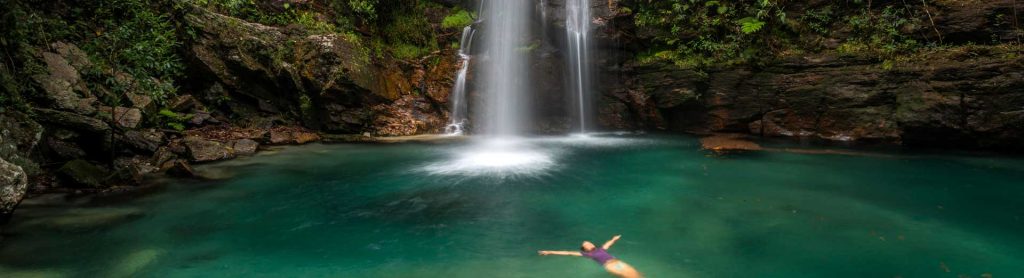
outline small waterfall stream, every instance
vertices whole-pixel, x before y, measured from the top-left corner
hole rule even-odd
[[[470,53],[474,36],[476,32],[472,25],[464,28],[461,40],[459,54],[461,66],[457,74],[456,80],[451,93],[450,98],[451,109],[450,122],[446,129],[446,133],[450,135],[460,135],[464,134],[466,125],[468,121],[468,108],[466,98],[466,83],[469,67],[472,57]]]
[[[587,132],[587,103],[590,99],[586,96],[590,90],[589,47],[591,14],[590,9],[589,0],[567,0],[566,7],[566,21],[568,73],[571,81],[568,87],[571,93],[575,98],[577,107],[579,132],[583,133]]]

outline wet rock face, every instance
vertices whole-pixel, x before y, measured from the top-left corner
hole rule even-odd
[[[911,145],[950,145],[962,148],[1021,148],[1014,143],[1024,138],[1024,90],[1024,58],[1007,59],[1006,53],[996,48],[980,48],[967,57],[956,53],[935,54],[930,60],[907,64],[888,70],[864,60],[823,57],[795,57],[763,69],[732,68],[708,72],[707,77],[690,73],[679,73],[668,65],[645,66],[634,69],[637,76],[626,93],[608,93],[604,95],[602,122],[608,128],[639,127],[697,132],[742,132],[767,136],[810,137],[844,141],[863,140],[901,142]],[[637,91],[643,96],[629,97]]]
[[[409,95],[402,98],[389,105],[379,105],[373,108],[378,115],[373,124],[373,134],[380,136],[403,136],[419,134],[424,131],[439,130],[443,128],[447,123],[444,119],[435,114],[429,113],[432,109],[431,105],[427,100],[422,97]]]
[[[966,148],[1024,149],[1018,144],[1024,137],[1024,61],[1019,54],[998,46],[966,46],[928,53],[916,61],[897,63],[892,69],[883,69],[880,62],[863,58],[810,53],[771,61],[757,67],[723,66],[700,73],[667,63],[640,64],[634,54],[648,50],[645,31],[636,27],[631,16],[608,9],[609,13],[595,12],[606,23],[597,27],[599,82],[598,124],[605,129],[625,130],[636,129],[699,132],[736,132],[768,136],[809,137],[846,141],[860,140],[898,142],[906,145]],[[971,1],[967,4],[955,1],[928,2],[931,19],[921,14],[924,25],[911,33],[922,41],[943,41],[951,45],[986,44],[1013,41],[1019,33],[1009,24],[996,22],[1012,15],[1013,0]],[[793,3],[791,15],[796,16],[813,7],[831,4],[827,1],[809,1],[804,3]],[[632,1],[611,1],[608,6],[631,5]],[[842,39],[831,38],[838,44]]]
[[[373,92],[379,92],[376,77],[376,69],[371,63],[369,56],[359,44],[341,35],[311,35],[298,31],[261,25],[209,12],[197,6],[186,18],[187,23],[199,30],[199,37],[190,49],[198,68],[210,72],[217,82],[230,92],[243,95],[239,100],[254,100],[261,110],[308,115],[304,119],[309,126],[340,132],[356,132],[355,128],[362,127],[367,120],[362,117],[340,117],[331,115],[348,114],[368,114],[368,108],[385,100]]]
[[[373,130],[381,106],[388,106],[393,113],[384,116],[394,118],[396,114],[424,115],[428,118],[445,118],[447,96],[455,70],[453,66],[454,54],[442,57],[437,65],[426,66],[431,59],[401,62],[370,57],[369,51],[356,39],[341,34],[311,34],[297,28],[280,28],[251,23],[207,11],[199,7],[192,7],[185,18],[187,23],[198,31],[198,39],[188,48],[197,68],[212,76],[208,95],[232,95],[232,102],[247,102],[259,113],[294,116],[306,127],[331,133],[360,133]],[[419,96],[426,93],[429,108],[423,109],[418,105],[406,105],[398,102],[410,95]],[[429,127],[403,131],[402,135],[437,132],[440,128],[431,123]],[[232,107],[233,113],[246,114],[241,107]]]
[[[0,158],[0,224],[5,223],[15,208],[25,195],[27,188],[27,175],[20,166],[15,165]]]

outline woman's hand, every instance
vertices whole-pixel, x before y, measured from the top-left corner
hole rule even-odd
[[[613,236],[612,240],[619,240],[621,237],[621,235],[617,235]]]
[[[550,251],[538,251],[538,254],[542,256],[545,256],[550,254]]]

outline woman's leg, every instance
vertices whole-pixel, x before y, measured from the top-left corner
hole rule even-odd
[[[641,278],[642,276],[636,269],[631,266],[620,260],[617,260],[606,263],[604,267],[610,273],[619,277],[624,278]]]

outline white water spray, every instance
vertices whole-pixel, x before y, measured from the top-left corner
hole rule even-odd
[[[583,133],[587,132],[587,103],[589,100],[587,93],[590,89],[589,52],[589,37],[591,18],[589,0],[567,0],[566,7],[566,28],[568,51],[568,67],[571,81],[569,87],[575,96],[578,110],[579,132]]]

